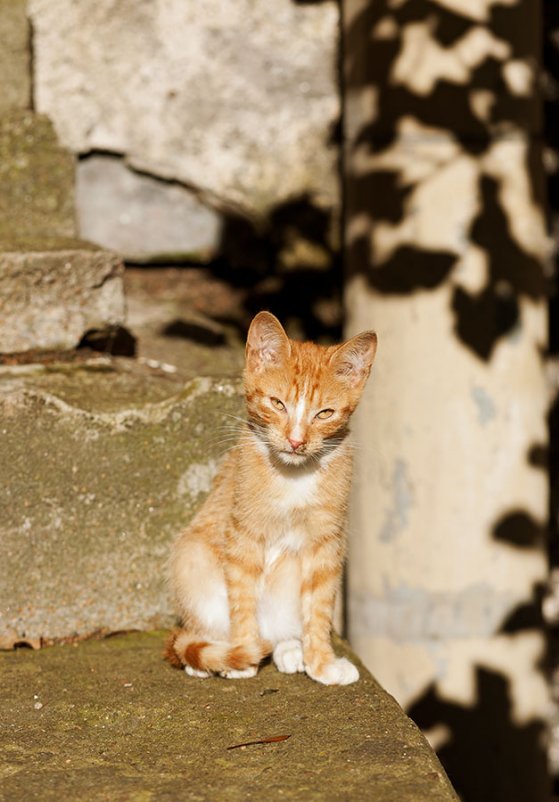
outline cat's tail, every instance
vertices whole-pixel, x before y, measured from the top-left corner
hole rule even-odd
[[[187,665],[194,669],[218,673],[233,670],[242,670],[259,664],[272,650],[272,646],[269,642],[263,641],[258,644],[234,644],[224,641],[214,641],[206,640],[194,635],[183,629],[176,629],[170,634],[165,645],[164,657],[171,665],[181,668]]]

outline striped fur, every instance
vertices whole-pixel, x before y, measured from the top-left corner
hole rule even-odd
[[[358,402],[376,353],[376,336],[368,331],[341,345],[328,347],[290,340],[275,317],[265,312],[257,314],[249,330],[244,378],[248,421],[237,426],[238,441],[225,457],[208,498],[191,523],[174,544],[170,562],[170,581],[184,628],[174,633],[166,647],[166,659],[195,676],[218,674],[231,678],[252,675],[263,658],[273,650],[273,659],[280,672],[303,671],[324,684],[346,684],[358,678],[357,670],[348,661],[336,659],[331,646],[332,617],[345,554],[345,521],[351,477],[351,449],[347,437],[349,419]]]
[[[164,657],[172,665],[179,668],[187,665],[194,669],[214,673],[222,673],[232,670],[241,670],[257,665],[272,652],[272,644],[263,641],[259,646],[248,644],[241,644],[233,645],[227,642],[213,641],[205,641],[190,634],[186,630],[176,629],[170,634],[165,646]]]

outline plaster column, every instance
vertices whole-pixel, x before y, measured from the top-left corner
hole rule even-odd
[[[547,329],[544,289],[547,246],[541,200],[541,171],[538,146],[541,122],[534,84],[538,43],[537,3],[499,4],[486,0],[441,0],[437,3],[348,0],[344,5],[347,334],[374,327],[379,337],[377,363],[353,428],[357,444],[348,575],[349,640],[375,675],[429,734],[456,787],[466,801],[548,799],[543,738],[550,698],[543,666],[545,651],[539,600],[547,575],[545,532],[547,513],[545,348]]]

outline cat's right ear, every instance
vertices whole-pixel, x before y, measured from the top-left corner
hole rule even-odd
[[[331,358],[331,363],[337,376],[354,387],[362,388],[370,373],[377,350],[377,336],[375,332],[367,331],[355,336],[338,347],[334,352]]]
[[[262,311],[257,314],[252,321],[247,335],[246,352],[246,358],[247,366],[253,370],[258,371],[280,364],[290,353],[290,347],[289,340],[281,324],[275,316],[268,312]]]

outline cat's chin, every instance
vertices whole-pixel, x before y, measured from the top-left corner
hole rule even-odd
[[[308,454],[299,454],[294,452],[282,451],[275,451],[274,454],[282,463],[286,465],[299,466],[303,465],[308,462],[312,457]]]

